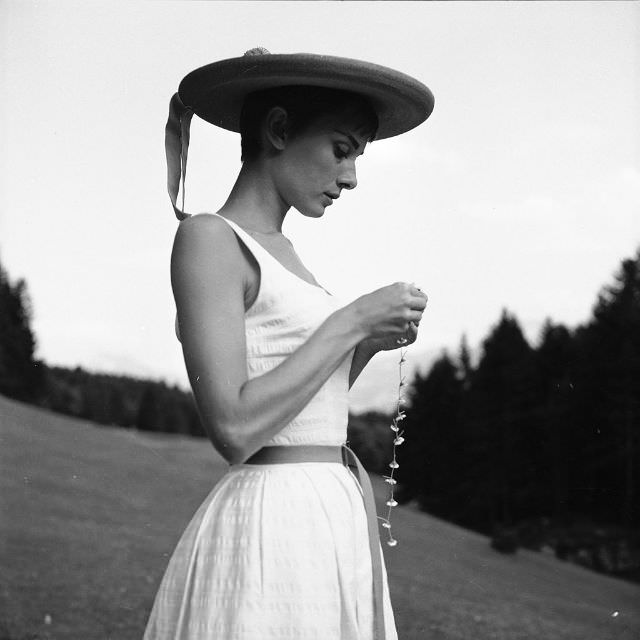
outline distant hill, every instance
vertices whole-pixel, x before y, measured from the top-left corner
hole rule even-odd
[[[175,543],[196,508],[227,467],[206,440],[101,427],[0,397],[0,640],[139,640],[158,584]],[[542,638],[557,640],[637,640],[640,636],[640,587],[591,572],[548,555],[525,551],[507,557],[490,549],[488,538],[442,522],[406,506],[394,510],[394,533],[400,545],[385,552],[400,640],[538,640]],[[374,477],[377,498],[384,499],[385,484]]]

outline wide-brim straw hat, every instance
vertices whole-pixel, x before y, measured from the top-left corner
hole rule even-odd
[[[183,183],[183,209],[184,205],[184,178],[188,148],[190,119],[194,113],[209,123],[237,133],[240,128],[240,113],[246,96],[255,91],[283,86],[299,85],[324,87],[345,90],[364,96],[370,103],[378,118],[376,140],[387,138],[407,132],[422,123],[431,115],[434,105],[434,95],[423,83],[404,73],[373,63],[347,58],[306,53],[288,54],[271,54],[263,48],[255,48],[239,57],[218,61],[199,68],[186,75],[180,83],[178,93],[172,98],[166,132],[166,148],[169,173],[169,191],[176,214],[180,220],[188,215],[175,206],[181,179]]]

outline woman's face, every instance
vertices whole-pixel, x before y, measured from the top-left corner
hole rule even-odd
[[[343,189],[353,189],[357,184],[355,161],[363,153],[367,140],[366,136],[351,119],[333,115],[316,120],[301,132],[286,140],[284,149],[276,157],[276,183],[281,199],[304,215],[311,217],[322,217],[326,207],[331,205],[340,195]]]

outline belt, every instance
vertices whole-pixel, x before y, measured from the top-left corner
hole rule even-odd
[[[353,451],[345,445],[337,446],[309,445],[301,446],[270,446],[262,448],[245,461],[245,464],[270,464],[312,462],[335,462],[340,463],[351,469],[362,488],[364,505],[367,518],[369,544],[372,566],[372,588],[374,621],[374,640],[385,640],[385,632],[383,602],[383,579],[381,553],[380,549],[376,510],[372,487],[368,474]]]

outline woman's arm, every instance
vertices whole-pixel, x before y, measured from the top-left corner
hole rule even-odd
[[[250,380],[247,373],[244,316],[244,292],[251,272],[234,233],[225,222],[214,216],[200,215],[183,221],[178,230],[172,254],[171,273],[181,332],[186,367],[203,424],[216,449],[231,463],[241,462],[264,445],[302,410],[356,345],[371,335],[394,333],[399,336],[409,320],[420,315],[420,299],[407,292],[408,285],[395,284],[368,295],[331,314],[304,344],[271,371]]]

